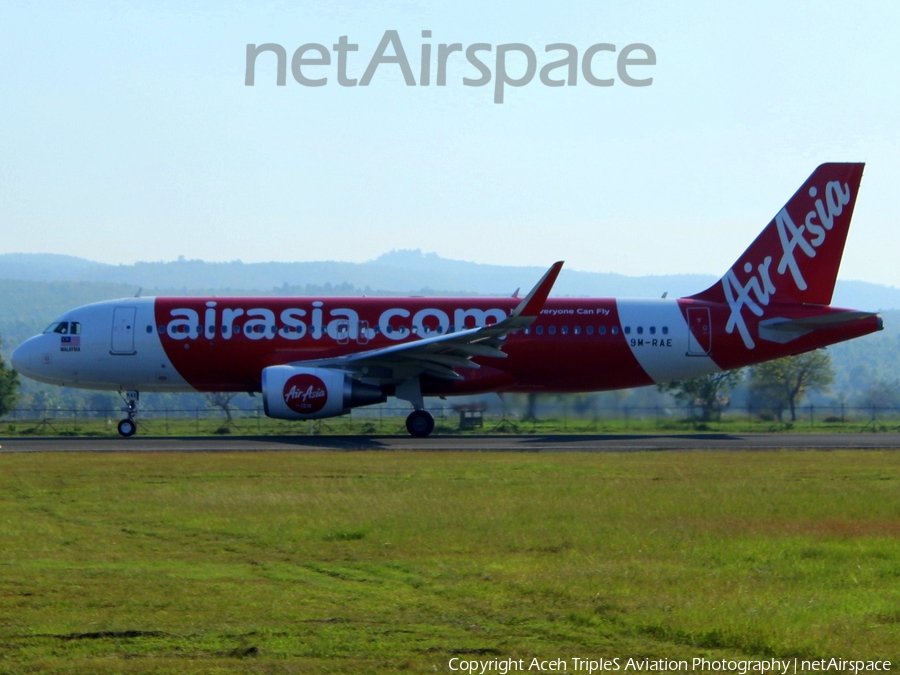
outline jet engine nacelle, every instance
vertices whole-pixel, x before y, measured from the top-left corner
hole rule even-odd
[[[324,418],[346,414],[351,408],[385,402],[386,398],[380,387],[358,381],[343,371],[325,368],[306,368],[283,365],[267,367],[262,372],[262,389],[265,415],[274,418],[292,420]]]

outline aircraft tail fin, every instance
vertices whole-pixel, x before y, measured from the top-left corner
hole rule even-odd
[[[770,301],[825,305],[830,304],[853,211],[864,168],[864,163],[826,163],[818,167],[721,279],[708,289],[689,298],[700,300],[745,304],[749,302],[767,305]]]

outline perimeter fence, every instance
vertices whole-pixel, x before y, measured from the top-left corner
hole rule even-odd
[[[651,433],[690,432],[885,432],[900,431],[900,409],[891,407],[834,405],[830,406],[805,405],[796,409],[796,419],[792,421],[789,410],[782,411],[781,419],[770,409],[731,407],[710,421],[701,419],[697,409],[654,406],[589,407],[585,409],[565,408],[541,414],[535,419],[525,419],[519,411],[484,411],[482,406],[457,406],[428,406],[436,421],[436,433],[502,433],[515,434],[610,433],[633,432]],[[411,409],[407,406],[377,406],[355,409],[345,416],[311,421],[286,421],[267,418],[262,409],[230,409],[230,419],[219,409],[206,407],[171,409],[142,409],[136,419],[139,434],[157,436],[222,435],[301,435],[305,434],[406,435],[405,420]],[[0,436],[117,436],[117,422],[126,416],[119,408],[94,409],[72,408],[27,409],[19,408],[0,419]]]

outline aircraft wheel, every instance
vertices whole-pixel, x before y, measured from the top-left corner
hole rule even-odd
[[[435,426],[435,422],[433,416],[425,410],[415,410],[406,418],[406,426],[410,435],[414,437],[426,437],[431,434]]]
[[[137,429],[136,424],[133,419],[128,418],[121,420],[118,424],[118,431],[121,436],[126,437],[130,437],[135,434]]]

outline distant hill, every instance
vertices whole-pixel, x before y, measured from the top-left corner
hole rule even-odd
[[[401,250],[383,254],[374,260],[360,263],[330,261],[286,263],[209,262],[183,259],[169,262],[141,262],[130,265],[108,265],[71,256],[43,254],[0,254],[0,279],[48,282],[68,281],[119,284],[143,288],[145,295],[164,289],[182,292],[205,290],[221,294],[226,291],[272,293],[297,292],[297,289],[330,287],[337,294],[349,295],[365,293],[418,294],[511,294],[518,286],[527,291],[546,268],[488,265],[448,259],[418,250]],[[715,276],[698,274],[639,276],[586,272],[563,269],[553,294],[574,296],[660,297],[665,291],[673,298],[698,292],[716,281]],[[900,288],[858,281],[839,281],[833,304],[863,309],[900,309]]]
[[[0,279],[5,279],[29,281],[82,281],[88,279],[93,271],[109,266],[73,256],[56,254],[33,254],[13,253],[0,255]]]

